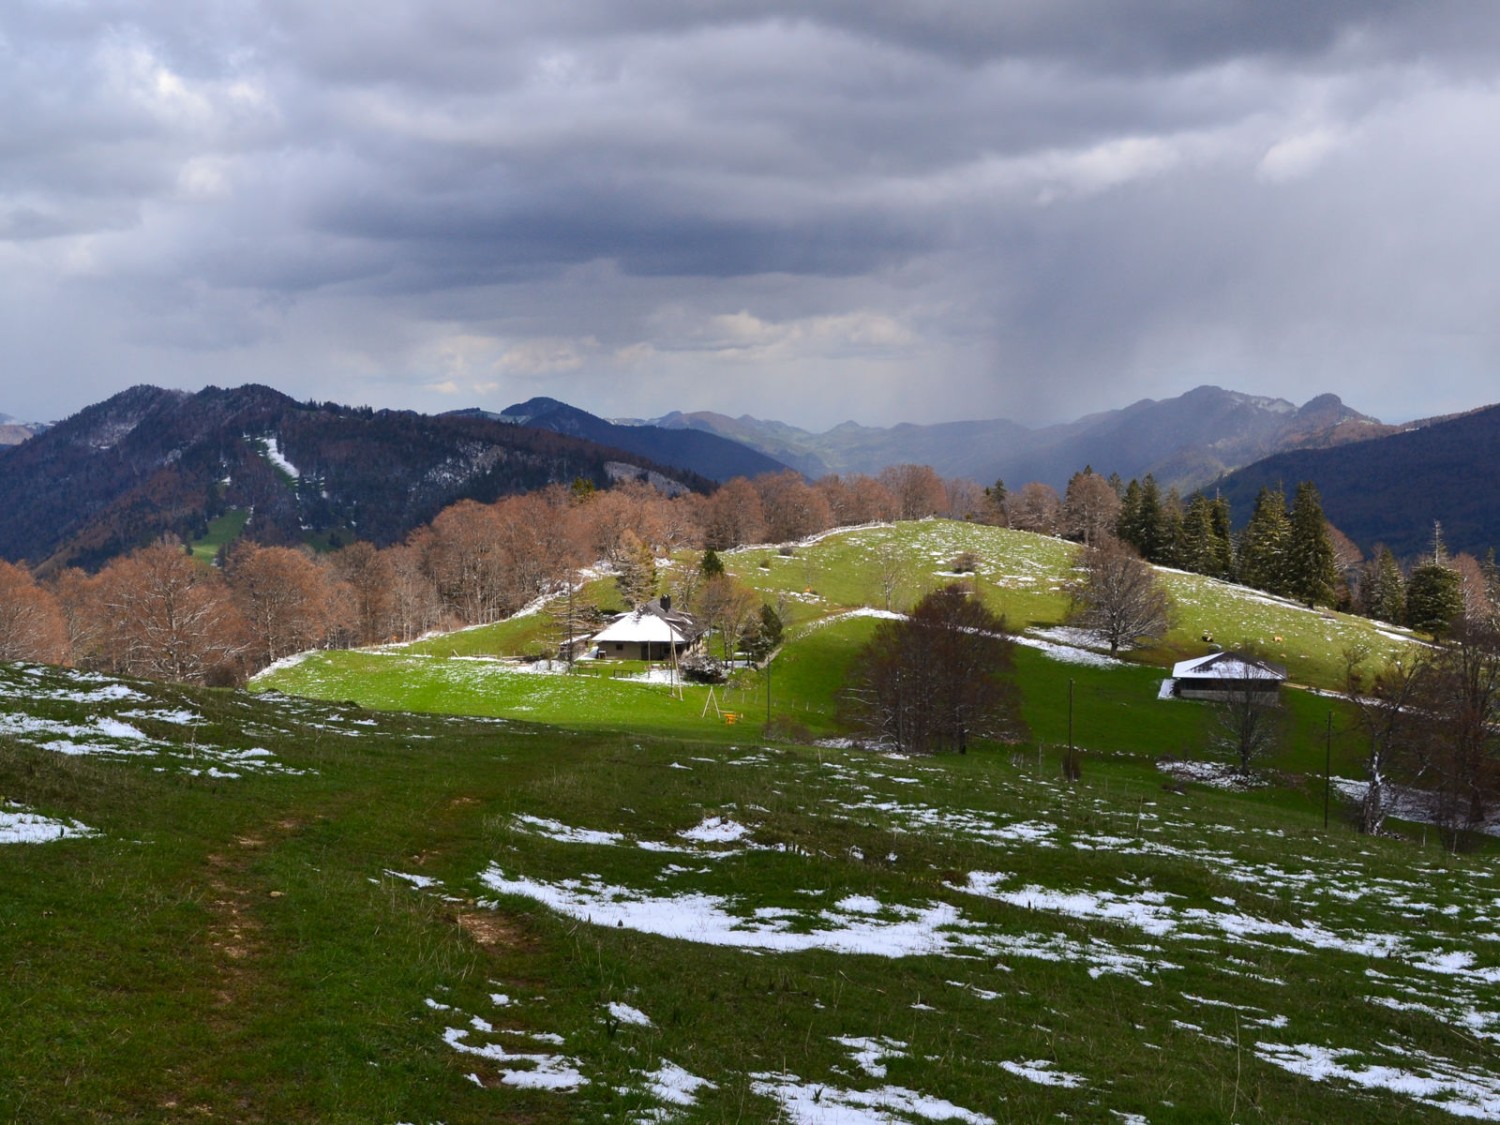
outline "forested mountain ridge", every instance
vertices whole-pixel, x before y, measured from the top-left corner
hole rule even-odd
[[[1316,482],[1327,518],[1367,552],[1381,542],[1399,557],[1412,557],[1431,549],[1434,520],[1440,521],[1447,546],[1455,553],[1465,551],[1480,555],[1500,542],[1500,404],[1363,442],[1334,448],[1281,453],[1237,470],[1211,487],[1229,500],[1237,522],[1248,517],[1260,488],[1309,480]]]
[[[1084,465],[1128,479],[1153,474],[1162,487],[1190,491],[1232,470],[1279,451],[1343,444],[1393,432],[1393,428],[1348,407],[1335,395],[1321,395],[1298,407],[1287,401],[1203,386],[1172,399],[1140,401],[1124,408],[1092,414],[1069,423],[1034,430],[1004,419],[923,425],[902,424],[886,428],[846,423],[820,434],[746,416],[734,418],[708,412],[668,414],[650,424],[711,432],[751,445],[813,477],[829,472],[877,473],[889,464],[926,463],[943,475],[965,476],[986,484],[1001,479],[1013,488],[1034,479],[1062,490],[1070,476]]]
[[[91,568],[167,532],[190,540],[204,534],[210,521],[231,510],[250,513],[252,535],[266,544],[361,538],[380,546],[395,542],[458,499],[487,500],[581,477],[605,485],[610,463],[625,462],[701,489],[712,485],[701,477],[575,437],[473,417],[432,417],[409,412],[302,403],[270,388],[252,385],[233,389],[210,387],[196,394],[137,386],[74,415],[25,443],[0,451],[0,557],[49,569],[70,564]]]
[[[554,399],[539,396],[495,414],[476,410],[458,411],[459,415],[484,417],[573,436],[626,451],[658,462],[681,467],[720,483],[737,476],[751,477],[783,471],[789,466],[783,461],[729,437],[706,431],[665,428],[652,425],[619,425]]]

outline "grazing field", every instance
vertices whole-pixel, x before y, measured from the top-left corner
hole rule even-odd
[[[1024,746],[916,761],[829,747],[767,745],[746,730],[714,742],[665,735],[571,732],[517,722],[413,715],[268,695],[182,689],[27,666],[0,666],[0,918],[8,973],[0,997],[0,1119],[113,1121],[585,1122],[1433,1121],[1500,1116],[1500,876],[1490,858],[1451,857],[1433,846],[1360,837],[1310,803],[1170,784],[1137,746],[1093,749],[1078,783],[1063,782],[1053,751]],[[1100,676],[1140,672],[1058,662],[1038,651],[1025,658]]]
[[[1356,617],[1324,613],[1215,580],[1169,571],[1161,577],[1177,605],[1178,623],[1161,644],[1126,661],[1110,661],[1062,626],[1074,545],[1046,537],[985,526],[934,520],[835,532],[801,545],[743,548],[723,555],[730,572],[762,593],[788,623],[786,640],[767,670],[745,670],[716,690],[663,683],[663,670],[637,663],[581,661],[565,676],[560,666],[519,660],[549,651],[549,617],[543,605],[507,621],[377,650],[318,653],[261,674],[254,687],[384,709],[521,718],[592,730],[629,730],[731,742],[745,738],[745,720],[822,739],[838,737],[836,697],[850,663],[888,604],[900,611],[943,582],[966,580],[1021,634],[1018,679],[1028,720],[1040,741],[1066,742],[1069,681],[1074,681],[1075,737],[1081,746],[1151,755],[1194,753],[1205,742],[1201,707],[1161,703],[1155,697],[1171,661],[1211,651],[1205,633],[1224,646],[1250,643],[1287,666],[1295,682],[1328,690],[1340,687],[1346,646],[1363,643],[1374,663],[1414,643],[1407,634]],[[1321,765],[1327,713],[1342,713],[1338,702],[1289,691],[1293,735],[1279,766],[1300,771]],[[586,601],[619,609],[610,581],[595,579],[584,591]],[[698,559],[689,554],[663,565],[663,582]],[[949,568],[966,551],[975,569],[960,576]],[[724,723],[725,711],[737,716],[737,726]]]

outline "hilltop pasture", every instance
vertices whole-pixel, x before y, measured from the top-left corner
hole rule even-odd
[[[722,555],[729,572],[761,593],[787,623],[786,640],[767,671],[744,671],[708,699],[708,688],[663,683],[662,670],[631,662],[581,660],[570,673],[532,660],[555,644],[545,606],[496,624],[373,650],[317,653],[259,675],[253,687],[390,709],[532,719],[575,728],[643,731],[734,742],[744,730],[723,723],[724,711],[763,725],[768,716],[819,739],[837,737],[836,696],[851,659],[886,607],[901,611],[944,582],[967,581],[1024,643],[1017,670],[1024,702],[1038,738],[1053,744],[1067,739],[1065,704],[1072,679],[1080,745],[1132,749],[1148,755],[1191,751],[1202,742],[1202,708],[1155,699],[1170,662],[1212,650],[1204,635],[1227,647],[1248,643],[1288,666],[1293,682],[1329,691],[1340,687],[1345,646],[1361,642],[1376,663],[1415,642],[1405,633],[1356,617],[1320,611],[1197,575],[1164,570],[1160,578],[1178,606],[1178,623],[1157,647],[1113,662],[1058,628],[1066,619],[1074,544],[1034,534],[941,519],[832,532],[801,544],[746,547]],[[1297,715],[1287,764],[1321,758],[1322,723],[1331,704],[1291,694]],[[604,608],[621,609],[609,578],[595,578],[581,597]],[[699,557],[686,553],[661,563],[664,586]],[[951,566],[967,553],[975,570],[957,574]]]

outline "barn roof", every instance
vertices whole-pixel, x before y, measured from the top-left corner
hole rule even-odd
[[[1285,667],[1241,653],[1230,651],[1223,651],[1180,662],[1174,665],[1172,674],[1174,678],[1237,680],[1251,679],[1284,681],[1288,675]]]

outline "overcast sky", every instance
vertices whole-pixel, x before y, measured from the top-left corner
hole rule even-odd
[[[746,412],[810,427],[1005,416],[1033,424],[1180,393],[1203,382],[1302,402],[1325,390],[1391,422],[1500,401],[1500,5],[1483,0],[826,0],[822,3],[666,0],[4,0],[0,31],[0,412],[54,420],[137,382],[188,388],[262,381],[297,397],[434,411],[551,395],[603,415],[656,416],[671,409]]]

